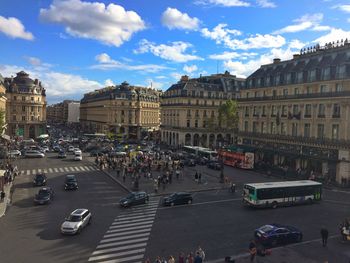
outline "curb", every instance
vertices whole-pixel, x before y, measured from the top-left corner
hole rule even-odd
[[[218,187],[212,187],[214,188],[200,189],[192,189],[184,191],[185,192],[195,193],[196,192],[204,192],[209,191],[220,190],[224,188]],[[174,192],[169,193],[169,192],[167,193],[161,193],[157,194],[151,193],[150,196],[166,196]]]
[[[104,173],[115,182],[120,185],[123,189],[129,193],[133,192],[123,184],[117,179],[108,172],[104,170],[99,170]]]

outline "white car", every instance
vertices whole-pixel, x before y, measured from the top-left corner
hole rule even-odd
[[[74,154],[76,155],[80,154],[81,156],[82,152],[79,148],[74,148]]]
[[[45,153],[50,151],[48,146],[43,146],[42,149],[44,153],[45,151]]]
[[[21,152],[18,150],[11,150],[8,152],[8,156],[11,158],[13,158],[21,156]]]
[[[80,154],[75,154],[74,159],[76,161],[82,161],[82,155]]]
[[[64,234],[72,234],[72,235],[80,233],[84,227],[91,223],[92,217],[92,216],[91,212],[87,209],[81,208],[83,209],[77,209],[72,212],[65,220],[62,224],[61,227],[61,233]]]
[[[75,149],[74,146],[69,146],[68,148],[68,152],[74,152]]]
[[[25,153],[25,157],[30,158],[30,157],[35,158],[44,158],[45,156],[45,154],[37,150],[27,150]]]

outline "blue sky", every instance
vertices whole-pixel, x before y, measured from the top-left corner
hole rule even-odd
[[[47,90],[47,98],[49,105],[65,99],[81,99],[84,93],[109,85],[119,84],[125,80],[134,85],[150,86],[165,90],[182,75],[186,74],[192,77],[226,71],[241,77],[247,76],[264,64],[271,63],[273,58],[289,59],[302,48],[327,42],[350,38],[350,0],[176,0],[95,0],[0,0],[0,74],[7,78],[21,70],[25,70],[34,78],[39,78]]]

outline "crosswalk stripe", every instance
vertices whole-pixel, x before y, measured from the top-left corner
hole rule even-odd
[[[75,171],[73,167],[69,167],[70,171]]]
[[[38,173],[41,173],[41,169],[38,169]]]
[[[80,166],[80,168],[82,171],[86,171],[86,169],[82,166]]]
[[[132,238],[149,236],[151,234],[149,233],[141,233],[143,234],[138,234],[126,236],[111,238],[101,240],[100,243],[105,243],[113,241],[119,241],[127,239],[132,239]]]
[[[127,257],[117,259],[113,260],[103,261],[98,261],[101,263],[120,263],[124,262],[138,259],[142,259],[144,256],[144,254],[139,254],[141,255],[138,255]],[[113,255],[112,257],[114,257]],[[90,262],[90,259],[89,260]]]
[[[149,224],[154,222],[153,218],[152,220],[145,221],[143,222],[139,222],[124,224],[120,224],[111,226],[110,229],[114,229],[119,228],[128,227],[140,225],[145,224]]]
[[[27,170],[27,175],[30,175],[30,170]]]
[[[32,174],[36,174],[36,170],[34,168],[32,171]]]
[[[127,251],[116,253],[109,254],[100,256],[90,257],[88,261],[94,261],[104,259],[116,257],[125,256],[125,255],[138,254],[144,252],[145,252],[145,248],[141,248],[143,249],[136,249],[128,251]],[[139,256],[143,257],[143,255],[136,255]],[[120,262],[119,258],[118,261],[119,262]],[[127,259],[130,260],[132,259]],[[135,259],[137,259],[136,257]]]
[[[87,171],[91,171],[90,170],[89,166],[84,166],[84,167]]]
[[[64,167],[64,170],[68,172],[69,172],[69,169],[66,167]]]
[[[149,238],[147,237],[145,238],[141,238],[137,239],[127,240],[116,242],[109,243],[105,244],[98,245],[96,249],[98,249],[110,247],[116,246],[129,244],[133,243],[142,242],[147,242]]]
[[[97,255],[106,253],[110,252],[114,252],[117,251],[124,250],[132,248],[146,247],[147,243],[137,243],[139,244],[135,244],[124,246],[112,248],[100,250],[98,250],[92,253],[92,255]]]
[[[159,207],[154,207],[146,209],[144,207],[142,208],[136,208],[132,209],[132,212],[136,212],[147,211],[151,211],[159,209],[157,208]]]
[[[155,213],[156,212],[156,208],[155,210],[149,211],[140,212],[127,214],[123,215],[119,215],[118,218],[121,218],[133,216],[143,215]]]
[[[151,217],[155,217],[154,216],[156,212],[156,211],[152,214],[137,216],[132,216],[123,218],[119,218],[118,216],[118,218],[114,220],[114,222],[118,222],[131,221],[136,221],[133,219],[141,219],[139,218],[147,219]]]
[[[128,223],[144,222],[146,220],[150,220],[155,217],[149,217],[151,218],[142,219],[144,218],[133,220],[117,221],[114,222],[113,221],[112,226],[117,225],[130,224]]]
[[[44,168],[44,173],[48,173],[46,168],[45,170]]]
[[[80,171],[79,167],[73,167],[76,171]]]
[[[92,166],[90,166],[90,168],[92,171],[96,170],[96,167]]]
[[[147,229],[142,229],[130,231],[121,232],[115,233],[104,235],[103,239],[104,238],[105,238],[121,236],[140,233],[151,231],[151,228],[145,228]]]
[[[52,168],[48,168],[49,172],[52,173],[53,171],[53,169]]]
[[[106,234],[111,233],[125,231],[139,229],[152,227],[152,224],[146,224],[148,225],[144,225],[125,228],[121,229],[109,230],[105,233],[108,233]]]
[[[58,168],[53,168],[55,172],[59,172]]]

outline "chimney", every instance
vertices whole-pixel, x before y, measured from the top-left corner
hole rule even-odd
[[[300,54],[293,54],[293,59],[298,59],[300,56]]]
[[[276,58],[274,59],[273,60],[273,64],[277,64],[280,63],[281,59],[280,58]]]
[[[183,77],[182,75],[180,81],[183,82],[185,82],[189,80],[189,77],[187,75],[183,75]]]

